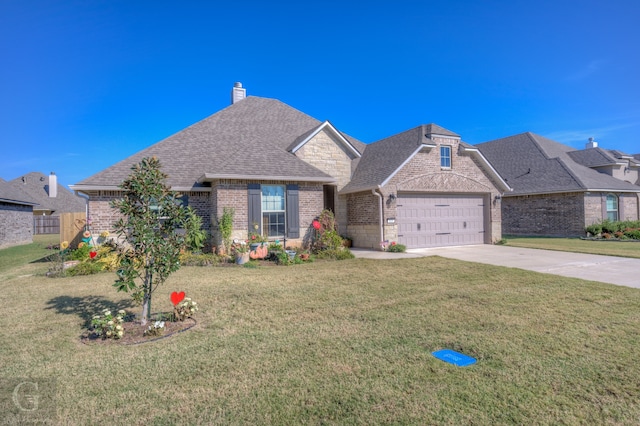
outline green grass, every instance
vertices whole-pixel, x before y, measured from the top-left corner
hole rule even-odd
[[[21,267],[28,263],[40,260],[56,252],[45,248],[49,245],[59,243],[59,235],[38,235],[33,238],[33,243],[24,245],[16,246],[0,250],[0,273]]]
[[[578,238],[559,238],[537,237],[520,237],[506,236],[508,246],[573,252],[615,256],[634,258],[640,258],[640,242],[632,241],[610,241],[604,240],[600,241],[590,240],[582,240]]]
[[[32,377],[56,380],[57,422],[64,424],[506,424],[637,424],[640,417],[640,363],[636,362],[640,338],[640,290],[436,257],[384,261],[360,259],[282,267],[243,268],[239,267],[183,267],[156,293],[153,310],[170,310],[169,293],[182,289],[201,306],[196,328],[165,340],[136,346],[82,344],[79,339],[92,315],[106,308],[137,312],[127,296],[112,289],[113,273],[51,280],[42,276],[20,277],[11,271],[0,274],[0,286],[5,302],[0,309],[0,378]],[[447,347],[478,358],[476,366],[459,368],[435,359],[430,352]]]

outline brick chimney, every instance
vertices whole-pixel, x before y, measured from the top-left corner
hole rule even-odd
[[[234,104],[239,101],[245,98],[246,96],[246,89],[242,87],[242,83],[240,82],[236,82],[231,92],[231,103]]]
[[[57,177],[54,172],[51,172],[49,176],[48,190],[48,194],[50,198],[54,198],[57,197]]]

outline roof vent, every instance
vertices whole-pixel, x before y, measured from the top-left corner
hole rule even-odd
[[[595,138],[591,137],[590,137],[586,145],[586,149],[597,148],[598,146],[598,142],[593,139]]]
[[[236,82],[231,92],[231,103],[234,104],[239,101],[245,98],[246,98],[246,89],[242,87],[242,83],[240,82]]]

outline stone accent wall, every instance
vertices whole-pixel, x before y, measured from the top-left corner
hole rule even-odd
[[[17,245],[33,243],[33,210],[32,206],[27,206],[9,203],[0,202],[0,248],[4,248]]]
[[[561,193],[540,195],[504,197],[502,201],[503,211],[503,230],[504,234],[520,235],[571,236],[584,236],[585,210],[589,211],[588,215],[597,216],[599,221],[602,217],[599,194],[595,203],[596,196],[585,198],[583,193]]]
[[[332,132],[326,130],[322,130],[297,151],[295,155],[306,162],[335,178],[337,182],[336,189],[336,193],[342,189],[351,179],[352,173],[352,163],[356,156],[341,143]],[[344,233],[348,230],[346,226],[348,213],[347,208],[346,197],[342,196],[337,196],[335,203],[335,215],[340,233]]]
[[[397,217],[396,201],[391,200],[389,196],[393,194],[397,196],[398,192],[447,193],[484,195],[487,202],[485,212],[485,243],[494,243],[502,238],[502,224],[501,201],[495,197],[501,195],[496,182],[489,178],[483,166],[470,155],[459,152],[459,140],[454,138],[436,137],[431,139],[436,143],[436,147],[419,152],[381,189],[385,200],[384,207],[385,240],[393,241],[397,239],[397,224],[387,224],[386,219]],[[442,168],[440,164],[440,145],[446,145],[451,146],[451,168]]]

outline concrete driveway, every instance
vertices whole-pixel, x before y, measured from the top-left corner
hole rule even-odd
[[[396,258],[409,258],[424,257],[436,255],[461,260],[522,269],[619,285],[640,288],[640,259],[636,259],[608,256],[522,248],[497,245],[473,245],[469,246],[445,247],[425,249],[411,249],[404,253],[391,253],[353,249],[352,251],[356,257],[389,259]]]

